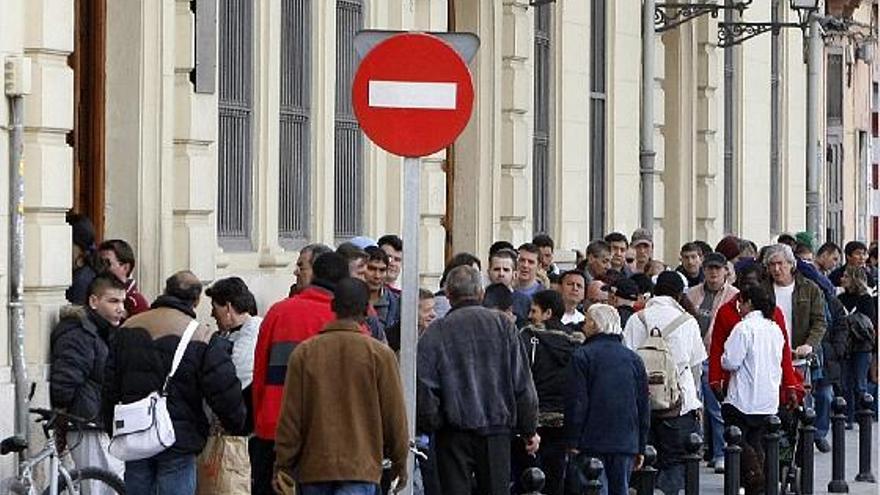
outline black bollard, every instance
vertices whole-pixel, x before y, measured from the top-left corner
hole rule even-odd
[[[779,467],[779,450],[781,422],[777,416],[772,415],[767,418],[767,432],[763,437],[765,455],[764,464],[765,486],[765,495],[778,495],[780,478]]]
[[[796,453],[799,459],[801,476],[799,485],[801,495],[813,495],[814,491],[814,442],[816,429],[814,425],[816,417],[815,410],[808,408],[803,411],[801,421],[800,432],[801,440]]]
[[[861,407],[856,414],[859,427],[859,471],[854,480],[862,482],[876,483],[876,479],[871,470],[872,466],[871,458],[873,431],[873,407],[874,399],[871,394],[867,393],[863,395],[861,402]]]
[[[545,475],[542,470],[536,467],[525,469],[520,479],[521,485],[525,491],[524,495],[540,495],[546,480]]]
[[[726,443],[725,450],[724,495],[739,495],[740,484],[740,469],[742,448],[740,446],[742,439],[742,432],[737,426],[730,426],[725,431],[724,436]]]
[[[590,458],[585,468],[585,474],[587,479],[585,495],[599,495],[602,487],[602,483],[599,479],[604,468],[602,462],[596,458]]]
[[[828,485],[828,491],[832,493],[848,493],[848,485],[845,479],[845,429],[847,406],[845,399],[842,397],[836,397],[833,403],[833,414],[831,418],[832,426],[832,478]]]
[[[655,488],[656,479],[658,472],[653,466],[656,461],[657,453],[655,448],[648,444],[645,449],[643,466],[639,470],[633,473],[630,484],[631,488],[635,488],[637,495],[653,495]]]
[[[702,445],[702,439],[700,435],[696,433],[691,433],[686,443],[686,447],[688,454],[684,457],[686,466],[685,477],[685,495],[699,495],[699,477],[701,456],[700,452]]]

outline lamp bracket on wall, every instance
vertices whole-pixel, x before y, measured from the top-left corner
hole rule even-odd
[[[722,22],[718,24],[718,47],[723,48],[734,46],[767,32],[772,32],[777,35],[784,28],[793,28],[806,29],[806,24],[790,22],[781,23],[767,22]]]
[[[661,33],[675,28],[678,26],[707,14],[716,19],[719,13],[728,10],[732,10],[736,11],[741,15],[746,8],[751,4],[753,0],[740,0],[728,5],[720,1],[717,3],[713,2],[709,3],[658,3],[655,7],[654,18],[655,32]]]

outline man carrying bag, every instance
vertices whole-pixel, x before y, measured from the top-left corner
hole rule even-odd
[[[128,455],[125,478],[127,493],[131,495],[193,495],[196,489],[196,457],[204,448],[209,432],[209,423],[202,406],[205,401],[218,417],[225,430],[232,434],[243,434],[246,430],[246,412],[239,385],[226,341],[212,336],[208,326],[196,325],[187,344],[184,333],[196,316],[194,310],[200,299],[202,286],[197,277],[189,271],[182,271],[171,276],[166,282],[164,293],[153,304],[151,310],[128,319],[111,340],[105,378],[104,403],[108,431],[114,432],[114,409],[118,404],[129,405],[150,397],[157,403],[164,398],[173,431],[173,443],[169,442],[167,432],[162,443],[170,446],[149,457],[137,459],[140,455]],[[173,365],[179,346],[181,350],[178,367]],[[157,425],[162,422],[160,409],[155,412]],[[122,436],[116,435],[115,442],[122,442]],[[123,422],[120,426],[123,432],[128,429]]]

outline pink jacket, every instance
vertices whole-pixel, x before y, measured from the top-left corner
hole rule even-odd
[[[714,328],[715,318],[720,307],[737,296],[739,290],[726,282],[713,302],[713,306],[711,312],[712,317],[706,334],[703,338],[707,353],[710,347],[712,333],[712,329]],[[694,305],[698,310],[705,297],[704,282],[691,288],[687,292],[687,297]]]

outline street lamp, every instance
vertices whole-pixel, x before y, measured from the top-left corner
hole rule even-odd
[[[789,0],[790,8],[797,12],[799,22],[722,22],[718,24],[718,47],[725,47],[734,46],[768,31],[778,34],[784,28],[798,28],[805,32],[808,26],[810,15],[818,10],[820,0]]]
[[[753,0],[739,0],[735,1],[730,5],[726,5],[723,0],[717,2],[657,3],[654,10],[654,22],[655,32],[661,33],[675,28],[680,25],[707,14],[710,14],[712,18],[717,18],[719,11],[733,10],[737,11],[741,15],[746,8],[751,4]]]

